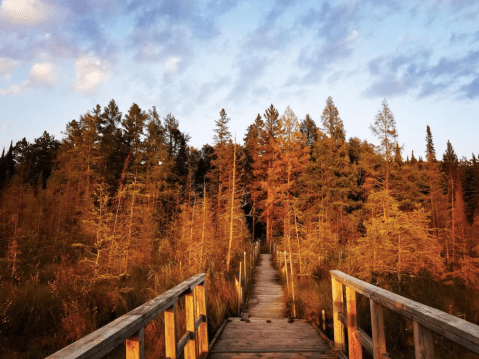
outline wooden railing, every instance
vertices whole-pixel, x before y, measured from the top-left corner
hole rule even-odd
[[[144,358],[144,327],[164,312],[165,332],[165,353],[166,357],[174,359],[178,358],[184,350],[185,359],[197,358],[208,352],[208,343],[206,305],[206,293],[205,272],[192,277],[157,297],[129,312],[103,327],[66,347],[47,358],[59,358],[77,359],[90,358],[101,358],[125,341],[127,359]],[[176,308],[178,299],[185,296],[186,326],[186,332],[178,342],[176,335]]]
[[[355,278],[334,269],[331,273],[332,279],[334,339],[335,348],[345,352],[345,329],[347,328],[348,337],[349,359],[355,359],[362,358],[362,347],[369,351],[375,359],[389,358],[386,348],[383,314],[383,308],[385,307],[413,321],[415,350],[415,359],[434,359],[434,349],[433,332],[438,334],[479,355],[479,326],[466,321],[454,316],[390,292]],[[357,326],[356,293],[366,296],[370,299],[372,338]],[[344,300],[344,285],[346,289],[346,300]]]

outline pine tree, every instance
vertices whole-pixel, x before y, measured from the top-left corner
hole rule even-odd
[[[396,124],[393,113],[392,113],[386,100],[383,100],[381,107],[375,118],[374,124],[369,127],[373,133],[380,141],[380,148],[384,157],[386,170],[385,177],[385,189],[389,191],[389,169],[393,151],[397,142],[398,135],[396,129]]]
[[[247,132],[244,138],[244,147],[246,159],[246,164],[245,168],[246,176],[245,180],[250,199],[252,223],[251,228],[252,238],[253,242],[258,234],[256,233],[256,229],[258,214],[258,203],[261,197],[262,191],[259,179],[255,176],[254,171],[257,162],[261,162],[260,152],[261,131],[264,125],[264,123],[260,114],[258,114],[255,120],[255,122],[248,127]]]
[[[448,200],[451,205],[449,210],[450,212],[450,227],[451,233],[450,237],[452,241],[452,248],[450,247],[447,235],[446,236],[446,256],[448,263],[450,254],[453,262],[455,261],[456,221],[455,215],[456,213],[455,203],[458,195],[456,188],[458,184],[458,166],[459,164],[457,156],[449,140],[448,142],[446,150],[443,155],[442,164],[442,170],[445,176],[446,191],[448,195]]]
[[[299,184],[299,178],[305,166],[309,160],[309,150],[307,144],[307,138],[300,130],[299,122],[292,109],[288,106],[279,121],[279,134],[277,138],[277,142],[279,155],[273,166],[272,179],[274,195],[273,218],[281,218],[283,222],[283,241],[289,253],[295,252],[292,247],[293,228],[296,221],[296,216],[293,207],[293,203],[298,194],[301,190]],[[296,253],[299,249],[300,248],[296,248]]]
[[[261,212],[261,219],[266,222],[266,239],[267,243],[271,243],[273,235],[273,209],[274,205],[273,178],[273,168],[279,154],[277,150],[277,138],[279,131],[279,114],[275,107],[271,104],[269,108],[265,110],[264,119],[264,125],[260,132],[259,151],[258,161],[255,161],[253,172],[258,181],[256,188],[261,188],[259,198],[258,207]]]
[[[144,131],[148,115],[134,102],[130,108],[128,113],[122,121],[123,131],[123,138],[125,147],[131,154],[132,158],[129,170],[133,175],[138,175],[138,171],[141,170],[143,150],[143,139]]]
[[[335,105],[331,96],[329,96],[326,101],[326,105],[323,111],[321,119],[322,125],[322,130],[335,142],[339,141],[344,143],[345,139],[345,132],[342,120],[339,116],[339,113]]]
[[[122,144],[124,140],[120,126],[122,122],[122,114],[113,98],[104,109],[101,115],[101,122],[100,131],[101,139],[99,152],[105,159],[105,164],[102,172],[102,176],[110,188],[110,194],[113,194],[117,188],[125,161],[128,155],[129,149]]]
[[[301,121],[300,126],[300,130],[306,137],[306,142],[308,146],[312,149],[313,144],[314,144],[317,139],[317,129],[318,129],[314,121],[310,116],[309,114],[306,114],[305,119]]]
[[[228,187],[227,183],[228,179],[229,166],[232,162],[230,149],[228,145],[231,140],[231,134],[228,128],[228,123],[230,119],[223,108],[220,112],[220,119],[215,121],[216,127],[214,130],[215,134],[214,139],[214,158],[211,162],[213,169],[210,175],[213,187],[218,189],[215,195],[217,200],[216,209],[217,220],[223,211],[224,190]]]
[[[426,158],[428,162],[436,162],[435,151],[432,134],[429,125],[427,125],[426,145]]]

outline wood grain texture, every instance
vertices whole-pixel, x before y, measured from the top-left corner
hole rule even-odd
[[[415,359],[434,359],[434,344],[432,332],[428,329],[415,322],[413,323],[414,331],[415,353]]]

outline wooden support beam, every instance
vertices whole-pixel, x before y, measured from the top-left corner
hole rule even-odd
[[[144,359],[144,328],[142,328],[136,333],[127,339],[125,343],[126,349],[126,359]]]
[[[203,322],[199,326],[197,332],[197,343],[198,353],[197,357],[209,352],[208,341],[207,320],[206,305],[207,307],[206,296],[207,296],[206,281],[194,288],[196,289],[195,296],[195,300],[197,311],[197,316],[201,316],[204,318]]]
[[[434,343],[433,338],[432,331],[416,322],[413,322],[414,333],[415,351],[415,359],[434,359]]]
[[[334,337],[334,345],[336,349],[340,350],[344,350],[344,328],[339,318],[339,314],[342,312],[343,302],[343,285],[338,281],[334,278],[332,278],[332,285],[333,307],[333,315]]]
[[[371,337],[365,332],[362,329],[358,328],[356,334],[357,338],[361,344],[368,352],[372,354],[373,352],[373,341]]]
[[[356,293],[351,287],[346,287],[347,314],[348,330],[348,339],[349,355],[349,359],[362,359],[362,347],[357,337],[357,318],[356,297]]]
[[[371,321],[372,329],[373,351],[373,355],[374,359],[383,359],[383,354],[387,354],[386,350],[385,331],[383,315],[383,306],[370,299],[370,303]]]
[[[196,359],[196,342],[194,332],[195,334],[195,316],[194,301],[194,297],[193,292],[188,292],[190,293],[185,294],[185,302],[186,324],[186,331],[191,333],[189,340],[186,344],[185,351],[185,359]]]
[[[165,354],[167,358],[173,359],[177,359],[177,347],[176,324],[176,301],[173,305],[164,312],[165,330]]]

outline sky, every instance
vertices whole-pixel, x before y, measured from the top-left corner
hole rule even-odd
[[[479,153],[479,2],[472,0],[400,0],[303,1],[273,0],[256,1],[222,0],[0,0],[0,149],[24,138],[31,142],[45,131],[62,140],[67,123],[99,105],[105,107],[111,99],[115,99],[124,115],[134,102],[147,111],[155,105],[161,117],[171,113],[180,121],[180,129],[191,136],[189,144],[198,148],[213,143],[213,125],[223,107],[228,113],[230,130],[240,144],[248,126],[273,103],[281,115],[289,104],[300,120],[308,113],[318,125],[328,95],[333,98],[344,124],[347,137],[356,137],[378,145],[369,128],[385,98],[394,115],[404,158],[414,152],[416,157],[424,156],[427,124],[431,128],[438,158],[442,157],[449,139],[459,157]]]

